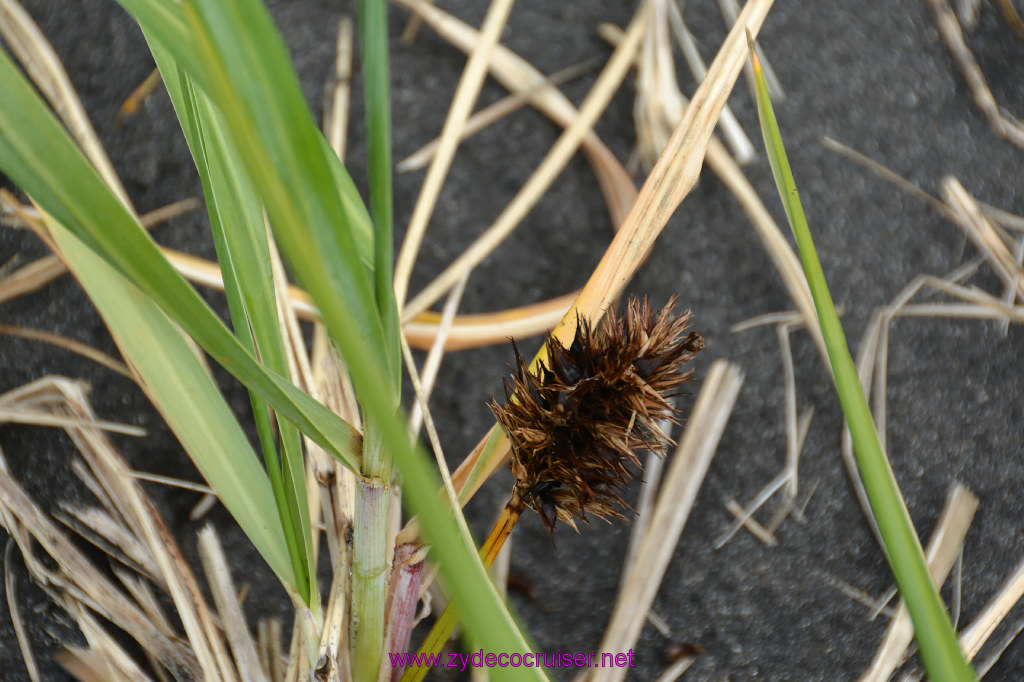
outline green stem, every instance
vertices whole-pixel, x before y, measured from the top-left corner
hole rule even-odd
[[[388,578],[388,564],[387,532],[390,503],[390,490],[385,479],[364,468],[365,477],[357,483],[353,529],[351,630],[351,646],[353,678],[357,680],[376,680],[383,656]],[[374,430],[368,426],[366,433],[367,442],[364,451],[364,464],[382,464],[382,447],[378,438],[373,437]]]
[[[371,215],[374,235],[374,295],[384,334],[386,369],[392,395],[396,401],[400,391],[400,331],[396,301],[393,289],[393,214],[391,146],[390,82],[388,46],[387,5],[385,0],[360,0],[358,7],[365,94]],[[353,539],[352,574],[351,643],[353,675],[356,680],[377,680],[383,654],[389,572],[387,538],[392,464],[373,419],[367,419],[361,470],[364,476],[357,489]]]

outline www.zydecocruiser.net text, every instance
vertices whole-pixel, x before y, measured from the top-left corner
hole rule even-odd
[[[451,652],[447,653],[425,654],[389,653],[392,668],[414,667],[453,668],[464,672],[467,668],[496,667],[581,668],[613,668],[634,667],[634,653],[632,649],[624,653],[596,653],[544,652],[485,653],[482,649],[472,653]]]

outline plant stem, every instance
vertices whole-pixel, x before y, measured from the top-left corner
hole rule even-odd
[[[383,653],[388,579],[388,559],[387,532],[390,503],[389,472],[387,479],[379,474],[383,464],[381,456],[384,447],[371,424],[367,424],[364,452],[364,478],[360,479],[356,488],[352,557],[352,596],[350,629],[353,678],[357,680],[373,680],[377,678]]]
[[[391,142],[390,83],[386,0],[359,0],[358,13],[365,93],[371,216],[374,236],[374,272],[373,289],[379,319],[384,333],[386,373],[395,409],[400,391],[401,361],[397,304],[393,289],[393,218]],[[389,571],[388,523],[392,464],[374,420],[366,419],[365,443],[361,468],[364,477],[356,490],[352,566],[351,654],[354,680],[377,680],[383,654]]]
[[[415,620],[424,565],[428,547],[414,543],[406,543],[396,547],[391,581],[387,612],[386,653],[397,653],[407,651]],[[382,666],[377,682],[389,682],[402,672],[401,667]]]
[[[480,549],[480,556],[485,568],[490,568],[525,508],[525,504],[520,497],[516,488],[493,528],[489,536]],[[451,601],[450,601],[437,620],[425,639],[419,650],[419,654],[436,654],[440,651],[453,632],[459,617]],[[419,682],[431,668],[424,667],[409,667],[399,682]]]

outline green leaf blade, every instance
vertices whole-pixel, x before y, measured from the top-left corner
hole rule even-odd
[[[381,367],[385,366],[384,339],[368,271],[363,267],[331,169],[323,153],[322,137],[314,124],[282,42],[264,8],[257,2],[226,0],[220,3],[188,3],[185,10],[204,64],[203,86],[224,114],[235,146],[264,202],[277,239],[291,267],[315,300],[333,336],[357,335]]]
[[[829,356],[840,402],[853,440],[859,470],[885,546],[887,557],[901,594],[911,616],[921,656],[929,677],[936,681],[964,682],[976,679],[975,673],[963,654],[949,615],[933,582],[920,544],[887,458],[881,446],[876,428],[827,285],[825,277],[802,206],[760,65],[748,33],[748,41],[756,79],[756,98],[763,137],[773,173],[788,218],[796,239]]]
[[[342,420],[283,378],[262,368],[234,337],[198,294],[173,268],[143,228],[111,192],[8,57],[0,51],[0,88],[5,94],[0,100],[0,169],[31,196],[60,223],[151,297],[227,370],[256,391],[314,439],[353,469],[358,469],[354,433]]]
[[[204,476],[269,565],[286,585],[293,585],[295,581],[280,523],[274,514],[273,496],[264,473],[241,428],[215,385],[174,323],[144,294],[76,237],[53,220],[49,220],[48,225],[69,266],[99,310],[125,357],[130,359],[145,384],[146,392]]]

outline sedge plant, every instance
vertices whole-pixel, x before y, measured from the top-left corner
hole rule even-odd
[[[323,621],[314,568],[315,553],[300,433],[332,455],[352,473],[357,487],[353,524],[349,651],[353,680],[374,680],[386,675],[384,660],[390,487],[400,476],[404,501],[428,543],[472,644],[490,651],[521,651],[529,648],[487,576],[460,513],[442,497],[435,466],[407,434],[399,409],[400,340],[391,269],[391,198],[387,48],[383,0],[364,0],[360,12],[369,137],[370,198],[368,210],[348,173],[316,127],[279,34],[259,0],[119,0],[142,28],[174,105],[200,177],[229,304],[233,333],[168,262],[97,164],[82,151],[6,54],[0,53],[0,168],[43,211],[43,234],[88,291],[139,380],[213,488],[284,585],[296,606],[307,666],[313,668]],[[554,337],[569,350],[574,321],[584,318],[595,323],[639,266],[671,214],[695,181],[704,148],[742,63],[742,32],[734,27],[694,99],[707,105],[689,109],[608,251]],[[360,429],[352,427],[293,383],[279,325],[271,254],[276,246],[313,300],[349,374],[359,405]],[[249,388],[262,456],[262,464],[192,346],[193,341]],[[457,503],[463,503],[499,463],[509,442],[496,426],[462,472]],[[739,23],[756,31],[772,2],[752,0]],[[544,679],[540,669],[496,669],[495,678]],[[548,514],[542,489],[530,486],[540,512]],[[615,67],[626,69],[628,54]]]
[[[141,26],[170,95],[201,180],[233,325],[233,333],[176,271],[5,52],[0,52],[0,170],[21,188],[42,213],[45,237],[82,283],[147,392],[206,479],[284,585],[298,611],[307,662],[315,663],[323,623],[301,435],[321,446],[354,473],[357,485],[353,532],[350,660],[354,680],[375,680],[381,675],[390,553],[387,535],[391,483],[401,475],[405,504],[416,515],[475,643],[490,650],[522,650],[526,644],[485,572],[459,514],[436,495],[441,481],[422,448],[409,439],[399,408],[401,359],[397,307],[392,287],[391,173],[386,8],[384,0],[363,0],[359,8],[369,127],[370,210],[365,207],[348,173],[316,127],[279,33],[260,0],[125,0],[121,3]],[[350,375],[361,411],[362,434],[292,383],[274,295],[270,234],[303,287],[309,291]],[[263,465],[189,342],[190,338],[249,389]]]
[[[950,618],[929,572],[922,548],[881,443],[837,314],[801,203],[772,106],[762,67],[748,32],[748,47],[755,76],[757,109],[770,166],[789,222],[795,237],[827,350],[838,396],[853,441],[858,467],[883,544],[885,553],[901,595],[911,616],[921,657],[929,677],[935,681],[964,682],[975,679],[974,671],[964,656]]]

